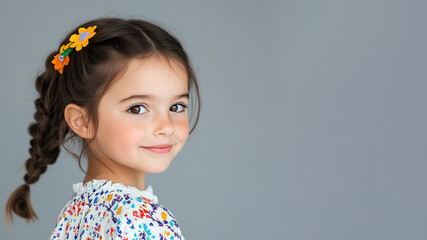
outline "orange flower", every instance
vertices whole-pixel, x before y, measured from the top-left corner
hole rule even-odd
[[[116,212],[117,215],[121,214],[122,208],[122,206],[118,207],[118,208]]]
[[[94,36],[97,33],[93,31],[98,27],[96,26],[91,26],[86,29],[87,28],[79,28],[79,34],[74,34],[70,37],[69,41],[71,41],[69,43],[60,47],[60,53],[56,55],[52,61],[51,61],[54,66],[55,69],[62,75],[63,71],[64,66],[68,65],[70,60],[68,56],[73,50],[80,51],[84,46],[85,48],[88,44],[88,40]],[[107,201],[111,200],[110,196],[107,200]]]
[[[113,197],[113,194],[111,194],[104,200],[109,201],[111,201]]]
[[[97,26],[92,26],[87,28],[79,28],[79,34],[74,34],[70,37],[69,42],[70,40],[71,44],[69,47],[74,48],[77,50],[75,51],[80,51],[82,48],[87,46],[89,42],[87,41],[91,38],[97,33],[93,31],[95,30]]]
[[[166,220],[167,218],[167,214],[164,212],[162,212],[161,215],[162,219]]]
[[[55,70],[59,70],[57,71],[62,75],[64,66],[68,65],[70,58],[67,56],[62,56],[59,54],[57,54],[51,62],[55,65],[54,66]]]

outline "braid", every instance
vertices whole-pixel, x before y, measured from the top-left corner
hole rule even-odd
[[[60,147],[66,133],[66,130],[62,127],[64,120],[58,88],[58,75],[54,70],[49,60],[51,56],[46,60],[46,71],[36,79],[36,88],[40,97],[35,100],[35,105],[36,111],[34,115],[35,122],[29,126],[28,131],[32,138],[30,141],[31,148],[29,149],[30,157],[25,163],[26,173],[24,176],[25,183],[16,189],[11,195],[6,205],[6,216],[8,221],[13,220],[12,215],[12,211],[19,216],[28,220],[33,220],[37,219],[37,215],[33,209],[30,198],[30,190],[29,185],[37,182],[40,176],[47,170],[47,166],[55,163],[60,151]]]

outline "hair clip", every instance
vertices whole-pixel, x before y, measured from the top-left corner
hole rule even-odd
[[[84,28],[79,28],[79,34],[73,34],[69,39],[69,43],[60,47],[60,53],[57,54],[51,62],[55,65],[54,66],[55,70],[59,70],[57,71],[62,75],[64,66],[68,65],[70,58],[69,59],[69,55],[74,49],[79,52],[82,48],[87,46],[89,42],[87,41],[91,38],[97,33],[93,31],[95,30],[97,26],[90,26],[92,27]]]

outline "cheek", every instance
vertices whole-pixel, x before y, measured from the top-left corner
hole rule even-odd
[[[144,136],[145,135],[147,130],[146,130],[144,126],[140,123],[129,122],[121,121],[122,124],[117,125],[114,130],[114,136],[115,134],[116,138],[122,140],[120,141],[132,142],[138,140],[142,140],[142,136]]]
[[[132,121],[128,119],[120,118],[113,118],[109,119],[104,119],[102,127],[100,124],[99,134],[100,132],[100,140],[104,142],[105,147],[104,150],[109,152],[113,154],[124,154],[126,149],[133,148],[137,149],[142,142],[147,131],[143,124]]]
[[[185,120],[184,120],[177,122],[175,126],[176,132],[178,136],[182,142],[186,141],[187,137],[188,139],[189,129],[189,124],[187,119]]]

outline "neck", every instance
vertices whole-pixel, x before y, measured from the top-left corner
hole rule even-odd
[[[83,181],[85,183],[91,180],[96,179],[105,179],[114,183],[120,183],[126,186],[132,186],[137,188],[141,190],[145,190],[145,180],[146,172],[139,172],[129,168],[124,168],[116,165],[114,161],[103,160],[89,153],[88,160],[88,166],[86,175]]]

